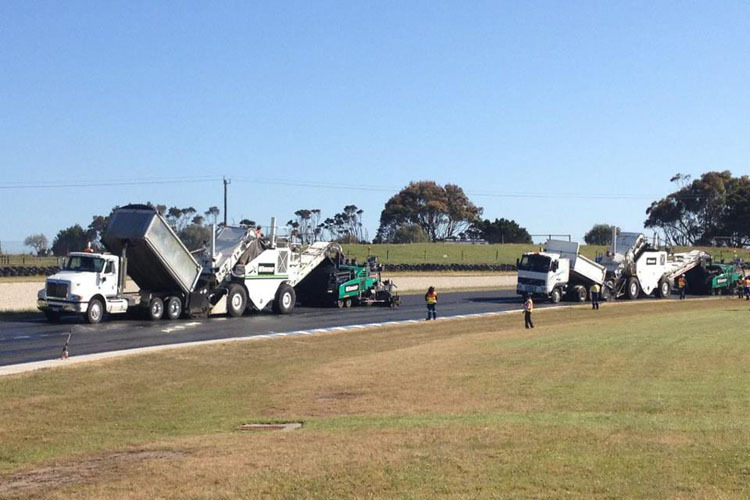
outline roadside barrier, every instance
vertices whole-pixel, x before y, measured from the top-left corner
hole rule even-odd
[[[4,267],[0,267],[0,277],[20,277],[43,276],[48,276],[54,274],[61,269],[57,266],[44,267],[30,266],[6,266]]]

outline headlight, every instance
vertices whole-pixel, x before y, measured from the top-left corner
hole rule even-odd
[[[83,297],[79,295],[71,294],[70,297],[73,300],[77,301],[81,301],[83,298]]]
[[[37,298],[39,299],[43,299],[45,296],[45,289],[42,289],[38,291]]]

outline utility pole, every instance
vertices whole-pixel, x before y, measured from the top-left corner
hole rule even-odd
[[[231,179],[227,179],[226,177],[223,177],[224,191],[224,225],[226,228],[227,224],[227,194],[228,190],[227,186],[231,183]]]

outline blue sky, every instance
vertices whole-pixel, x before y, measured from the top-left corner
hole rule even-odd
[[[736,175],[747,174],[750,140],[750,5],[746,2],[432,2],[97,2],[9,1],[0,3],[0,171],[0,242],[5,244],[42,231],[51,241],[58,230],[78,222],[85,227],[94,214],[106,214],[115,205],[146,201],[199,209],[223,205],[222,176],[230,178],[228,219],[268,221],[274,214],[284,223],[298,208],[320,208],[326,217],[353,203],[364,210],[364,220],[373,238],[386,199],[414,179],[460,184],[488,218],[512,218],[533,233],[564,233],[579,238],[595,223],[612,223],[628,230],[641,230],[647,205],[677,188],[668,181],[676,172],[698,175],[709,170],[730,170]]]

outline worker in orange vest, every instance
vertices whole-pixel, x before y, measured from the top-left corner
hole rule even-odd
[[[425,296],[425,300],[427,305],[427,316],[426,320],[436,319],[436,314],[437,294],[434,287],[430,286]]]
[[[686,286],[687,282],[684,274],[681,274],[677,281],[677,286],[680,292],[680,298],[681,300],[685,298]]]

